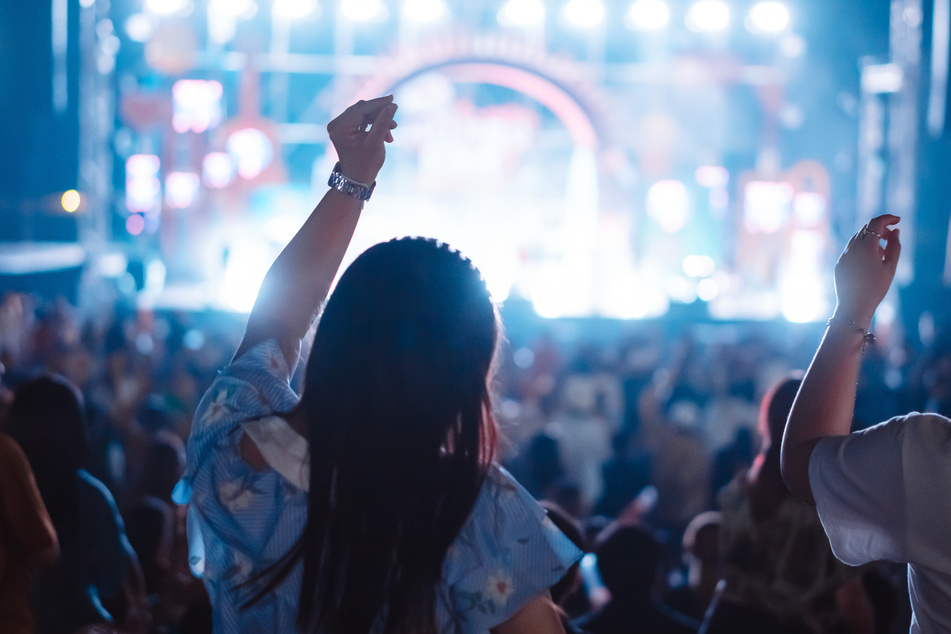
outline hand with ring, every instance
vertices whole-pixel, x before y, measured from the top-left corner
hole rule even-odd
[[[893,227],[901,220],[897,216],[886,214],[874,218],[851,238],[836,264],[834,273],[837,304],[835,311],[835,316],[867,327],[875,311],[887,292],[894,277],[901,250],[898,227]],[[883,239],[886,244],[881,246]]]

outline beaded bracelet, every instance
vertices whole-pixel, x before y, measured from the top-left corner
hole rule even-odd
[[[875,344],[876,338],[869,330],[852,320],[847,320],[840,318],[832,317],[827,322],[827,326],[831,326],[834,321],[846,323],[850,325],[863,336],[863,344],[862,351],[864,355],[865,348],[867,344]]]

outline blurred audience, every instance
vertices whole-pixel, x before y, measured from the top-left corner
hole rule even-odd
[[[816,510],[795,500],[785,486],[780,471],[780,444],[788,415],[802,380],[798,377],[786,379],[774,388],[763,401],[760,417],[760,432],[764,443],[749,472],[738,475],[719,495],[721,510],[720,549],[724,581],[700,631],[709,634],[734,634],[767,632],[801,634],[838,631],[844,621],[853,633],[869,631],[871,614],[846,614],[837,603],[837,593],[851,581],[853,590],[859,590],[857,572],[836,559],[825,536]],[[862,601],[848,605],[863,607]]]
[[[38,488],[59,540],[61,554],[56,564],[41,573],[31,595],[39,633],[71,632],[83,626],[99,623],[120,624],[129,632],[146,632],[147,624],[141,575],[137,559],[125,535],[123,523],[111,495],[104,485],[82,468],[89,451],[80,394],[66,379],[44,376],[25,383],[16,389],[10,416],[10,433],[21,446],[35,475]]]
[[[637,519],[642,525],[663,534],[669,547],[658,556],[656,596],[668,597],[669,605],[695,619],[712,580],[708,525],[690,540],[691,520],[717,507],[715,494],[727,483],[762,472],[764,457],[750,470],[751,455],[769,455],[757,430],[757,404],[773,383],[793,368],[806,366],[820,327],[705,325],[704,331],[686,324],[632,322],[619,340],[599,338],[596,328],[567,337],[554,330],[533,336],[511,326],[498,377],[498,417],[509,440],[502,458],[535,497],[559,500],[588,535],[597,535],[648,485],[656,487],[657,505]],[[116,506],[99,501],[114,528],[119,521],[114,512],[118,507],[145,574],[139,604],[147,589],[152,632],[209,632],[206,598],[189,594],[201,585],[188,572],[180,522],[184,509],[166,497],[176,471],[175,445],[188,434],[197,400],[231,358],[244,327],[241,318],[228,314],[151,311],[106,304],[84,314],[62,302],[47,303],[30,295],[8,294],[0,298],[0,360],[7,372],[0,376],[0,428],[14,436],[10,419],[14,390],[45,373],[62,373],[82,391],[88,436],[74,446],[85,459],[71,455],[68,459],[107,488]],[[896,411],[943,409],[949,400],[951,340],[938,330],[930,338],[896,340],[881,332],[878,345],[868,353],[859,382],[860,392],[876,399],[874,408],[861,398],[854,423],[856,429]],[[907,629],[907,595],[901,570],[875,571],[861,575],[876,610],[876,632],[894,618],[896,630]],[[598,447],[568,447],[570,452],[590,454],[591,465],[573,456],[570,470],[563,452],[573,441],[561,432],[581,410],[585,425],[597,427]],[[584,586],[564,599],[564,610],[574,619],[589,610],[589,589]],[[863,605],[862,597],[850,583],[834,599],[835,605]],[[122,598],[102,608],[123,628]],[[57,529],[64,501],[45,503]],[[77,538],[68,531],[59,537],[67,561],[67,545]],[[795,545],[803,562],[812,551],[809,545]],[[40,575],[54,578],[62,563]],[[565,386],[572,384],[574,402],[566,398]],[[104,492],[98,485],[83,485],[82,490]],[[685,596],[699,597],[696,603],[682,601]],[[42,580],[34,595],[50,583]],[[4,457],[0,469],[12,468]]]

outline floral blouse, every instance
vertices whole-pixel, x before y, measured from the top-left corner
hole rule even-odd
[[[307,441],[273,413],[290,411],[299,400],[290,386],[288,367],[275,340],[258,343],[223,370],[204,396],[196,413],[188,444],[186,472],[175,490],[176,502],[189,503],[188,524],[191,569],[203,578],[211,599],[215,632],[294,632],[302,570],[300,563],[279,588],[251,607],[241,607],[249,592],[241,584],[288,552],[300,536],[306,520],[309,470]],[[526,602],[560,579],[582,553],[555,527],[532,497],[503,468],[493,465],[470,516],[448,551],[443,566],[443,592],[438,592],[437,619],[442,632],[484,633],[513,616]],[[240,457],[239,442],[246,433],[255,443],[271,469],[256,472]]]

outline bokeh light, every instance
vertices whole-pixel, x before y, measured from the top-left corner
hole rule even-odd
[[[525,27],[531,27],[539,25],[545,20],[545,7],[541,0],[508,0],[499,12],[497,17],[500,24],[504,26]]]
[[[701,0],[691,6],[686,18],[686,25],[688,29],[697,32],[712,32],[724,30],[728,27],[730,19],[730,11],[728,5],[720,0]]]
[[[81,204],[81,195],[75,190],[69,190],[64,192],[61,198],[61,204],[63,209],[68,213],[72,213],[78,210]]]
[[[751,8],[746,20],[746,26],[751,32],[756,33],[774,34],[783,32],[789,27],[790,17],[788,8],[780,2],[770,0],[758,3]]]
[[[655,30],[663,28],[668,24],[670,15],[669,6],[662,0],[636,0],[631,6],[625,15],[624,21],[626,26],[633,30]]]
[[[590,28],[599,24],[604,20],[605,10],[603,3],[599,0],[570,0],[564,5],[563,14],[565,19],[570,25],[581,28]]]

